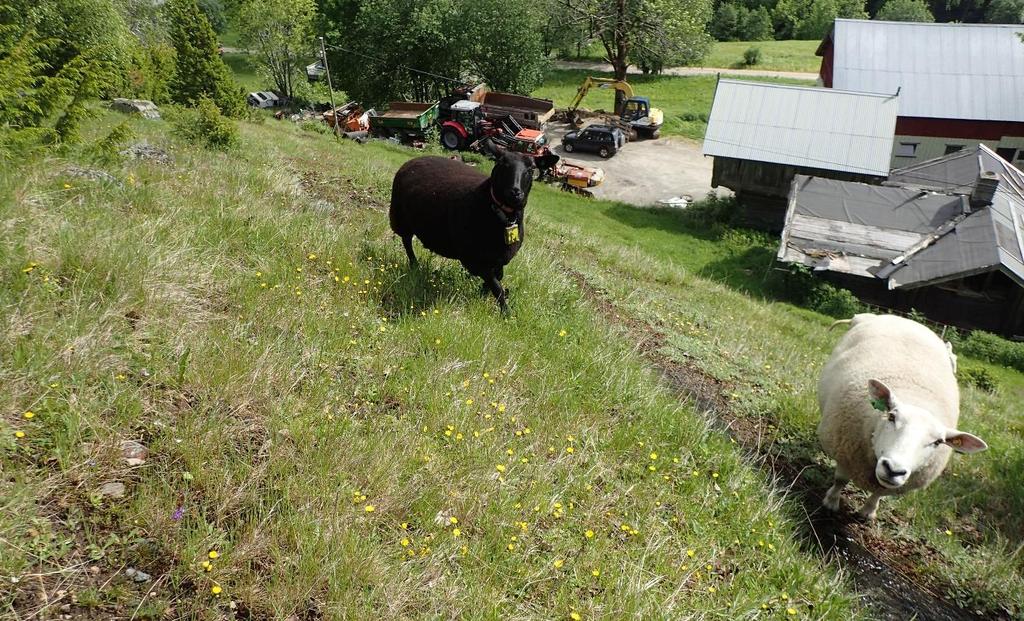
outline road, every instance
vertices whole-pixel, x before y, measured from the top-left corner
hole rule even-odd
[[[606,160],[595,154],[575,152],[567,155],[561,147],[561,138],[571,128],[565,123],[548,123],[546,130],[554,152],[567,160],[602,168],[606,175],[602,185],[592,189],[595,197],[642,206],[657,205],[658,201],[686,194],[699,201],[711,190],[712,159],[702,156],[700,142],[683,138],[671,137],[630,142],[617,154]],[[718,194],[729,194],[728,190],[719,187]]]
[[[815,81],[818,77],[818,73],[783,71],[773,71],[749,69],[739,69],[696,67],[673,67],[662,70],[663,75],[685,76],[712,75],[718,74],[745,77],[770,77],[785,78]],[[579,70],[609,73],[613,71],[610,64],[598,62],[557,61],[553,64],[558,69]],[[629,66],[628,74],[641,74],[642,72],[634,66]]]

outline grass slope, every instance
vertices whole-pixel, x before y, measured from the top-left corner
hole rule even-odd
[[[704,135],[717,81],[717,76],[637,76],[629,76],[629,81],[637,94],[650,97],[653,105],[662,109],[666,118],[661,133],[701,140]],[[579,87],[587,76],[594,74],[584,71],[555,69],[547,72],[544,84],[532,94],[537,97],[552,99],[559,108],[567,107],[576,95]],[[594,88],[588,94],[580,106],[592,110],[602,109],[608,111],[614,109],[614,91]],[[809,85],[808,81],[766,78],[757,78],[758,81],[777,83]]]
[[[0,445],[0,534],[5,546],[0,573],[15,577],[13,589],[0,591],[0,610],[25,617],[68,604],[84,618],[220,618],[233,607],[257,619],[320,614],[329,618],[656,618],[794,615],[846,619],[854,600],[839,576],[803,550],[781,500],[727,439],[660,385],[626,339],[593,314],[559,265],[558,233],[538,232],[510,271],[515,316],[506,321],[457,264],[425,256],[424,270],[410,275],[383,213],[393,172],[410,153],[390,146],[341,143],[274,122],[245,128],[245,145],[234,154],[204,153],[173,145],[174,166],[132,163],[112,169],[118,183],[87,180],[65,172],[71,162],[57,158],[3,173],[0,305],[3,309]],[[149,451],[144,465],[129,467],[121,457],[125,440],[140,441]],[[541,187],[535,201],[552,209],[584,205]],[[168,144],[160,122],[138,126],[151,143]],[[140,585],[125,576],[128,568],[145,570],[154,580]],[[126,486],[122,498],[103,494],[109,482]]]
[[[96,166],[75,155],[8,168],[1,172],[0,323],[0,468],[1,574],[15,578],[0,596],[0,611],[26,617],[69,604],[81,618],[221,618],[233,609],[252,618],[626,618],[849,618],[860,615],[848,583],[813,551],[798,504],[779,495],[729,438],[665,387],[623,327],[597,312],[569,273],[579,272],[627,315],[668,337],[662,352],[698,365],[728,383],[738,411],[775,422],[766,443],[813,458],[813,376],[835,335],[825,332],[826,318],[760,299],[763,238],[683,221],[678,216],[583,200],[541,186],[534,190],[527,244],[508,272],[514,315],[505,320],[458,265],[423,253],[424,268],[410,274],[384,216],[392,173],[411,153],[395,146],[336,142],[280,122],[244,126],[244,146],[232,155],[201,152],[173,143],[160,122],[135,123],[144,138],[172,149],[173,166],[136,162],[110,167],[116,183],[77,177],[69,165]],[[921,572],[949,573],[961,597],[985,606],[1021,606],[1021,568],[1007,548],[1019,539],[1021,428],[1007,421],[1024,385],[1019,375],[993,369],[1001,388],[994,396],[967,391],[970,427],[991,442],[992,452],[955,464],[931,490],[888,505],[882,529],[934,551],[919,560]],[[128,466],[122,457],[124,440],[138,440],[149,450],[144,465]],[[149,572],[153,581],[139,585],[124,575],[129,567]],[[100,492],[109,482],[126,485],[121,499]],[[109,117],[92,132],[101,137],[117,118]]]
[[[784,41],[764,41],[714,42],[709,53],[699,64],[699,66],[728,69],[738,69],[749,68],[774,71],[792,71],[816,73],[820,67],[820,58],[814,55],[821,40],[788,40]],[[605,55],[600,44],[593,44],[579,55],[571,54],[565,56],[566,60],[604,61]],[[743,53],[751,47],[761,48],[762,58],[760,63],[754,67],[747,67],[743,62]]]
[[[785,40],[787,41],[716,42],[708,55],[700,65],[710,67],[741,69],[745,68],[776,71],[789,71],[817,73],[821,64],[821,58],[814,54],[821,40]],[[762,53],[762,60],[755,66],[749,67],[743,63],[743,52],[752,47],[759,48]]]

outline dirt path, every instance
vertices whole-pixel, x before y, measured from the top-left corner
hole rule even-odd
[[[560,156],[568,160],[602,168],[606,175],[604,183],[593,190],[594,197],[610,200],[615,200],[639,206],[657,205],[660,200],[683,195],[699,200],[711,191],[712,158],[702,156],[700,143],[689,139],[674,137],[629,142],[619,153],[606,160],[595,154],[575,152],[571,154],[565,153],[561,146],[561,139],[571,128],[565,123],[549,123],[546,130],[553,149]],[[718,194],[729,194],[728,190],[719,187]]]
[[[974,621],[1008,619],[997,611],[968,611],[942,595],[951,591],[935,577],[925,577],[915,573],[913,558],[934,554],[925,545],[891,540],[878,529],[854,521],[848,507],[835,514],[822,508],[819,502],[825,490],[808,483],[801,474],[814,464],[793,462],[780,452],[774,453],[761,444],[768,420],[737,416],[725,396],[729,387],[695,367],[672,359],[660,352],[666,338],[645,323],[623,313],[580,273],[570,268],[565,268],[584,294],[607,320],[624,328],[636,341],[639,351],[659,370],[664,380],[681,399],[690,402],[700,411],[710,413],[722,428],[738,442],[756,463],[769,472],[782,489],[795,492],[807,516],[805,537],[807,548],[840,565],[851,575],[864,603],[876,618],[886,621],[903,621],[910,619],[945,621]]]
[[[759,77],[773,77],[817,81],[818,73],[786,71],[779,71],[701,67],[671,67],[663,69],[662,74],[678,76],[713,75],[720,74],[732,76]],[[609,64],[601,62],[579,61],[555,61],[554,66],[559,69],[576,70],[611,73],[613,69]],[[626,71],[630,74],[640,74],[642,73],[637,67],[631,67]]]

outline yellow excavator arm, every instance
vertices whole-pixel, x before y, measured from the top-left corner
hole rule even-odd
[[[601,78],[587,77],[579,88],[575,97],[567,110],[575,112],[591,88],[595,86],[599,88],[611,88],[622,93],[622,101],[626,101],[634,96],[632,88],[627,82],[608,78]]]

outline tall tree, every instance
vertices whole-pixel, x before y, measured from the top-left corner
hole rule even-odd
[[[567,25],[587,24],[604,47],[607,61],[612,65],[616,79],[625,79],[628,67],[639,59],[643,59],[645,63],[684,64],[696,61],[705,55],[711,43],[711,38],[705,30],[711,16],[712,0],[563,0],[564,18]]]
[[[169,0],[165,6],[168,17],[170,37],[175,49],[176,67],[170,87],[172,100],[190,106],[197,105],[202,98],[206,97],[214,101],[226,115],[240,115],[244,106],[239,88],[234,82],[227,67],[219,56],[217,38],[206,17],[198,7],[195,0]]]
[[[887,0],[880,8],[875,18],[879,20],[892,21],[927,22],[934,22],[934,17],[924,0]]]
[[[294,94],[294,79],[304,60],[312,56],[314,49],[313,23],[316,13],[315,0],[246,0],[238,9],[237,25],[243,42],[254,53],[262,68],[275,85],[277,91],[291,99]]]

